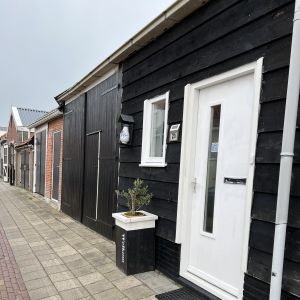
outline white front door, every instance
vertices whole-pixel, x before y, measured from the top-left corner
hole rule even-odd
[[[223,299],[237,299],[242,298],[242,292],[244,273],[244,268],[247,251],[247,243],[250,219],[250,207],[253,179],[253,167],[254,161],[253,144],[255,140],[253,136],[253,129],[256,130],[257,124],[258,104],[254,104],[254,73],[250,73],[214,84],[200,89],[194,95],[196,102],[194,136],[190,159],[192,158],[189,190],[190,202],[187,208],[186,232],[182,242],[182,252],[180,274],[187,279]]]

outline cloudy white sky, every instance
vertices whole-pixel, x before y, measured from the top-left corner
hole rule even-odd
[[[111,53],[171,4],[175,0],[34,0],[0,0],[0,126],[7,126],[11,106],[26,107],[47,110],[54,108],[56,104],[53,97],[72,85],[97,65]]]

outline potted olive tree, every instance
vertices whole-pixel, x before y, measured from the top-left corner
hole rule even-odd
[[[148,186],[144,186],[142,179],[136,179],[133,184],[133,188],[121,192],[117,191],[118,197],[122,197],[127,200],[129,210],[126,212],[113,213],[113,218],[115,218],[116,230],[116,264],[125,274],[129,275],[154,270],[155,264],[155,221],[159,217],[140,209],[149,204],[152,198],[152,194],[148,190]]]

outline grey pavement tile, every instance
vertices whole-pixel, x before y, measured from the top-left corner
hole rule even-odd
[[[96,272],[96,269],[91,266],[92,265],[88,265],[80,268],[76,268],[72,269],[72,273],[77,277],[78,277],[88,274]]]
[[[60,295],[55,295],[53,296],[48,297],[46,298],[41,299],[43,300],[61,300],[62,299]]]
[[[85,287],[89,292],[89,293],[93,295],[104,291],[108,289],[114,288],[113,287],[112,283],[107,280],[103,279],[105,280],[98,281],[91,284],[85,286]]]
[[[118,289],[122,291],[128,289],[142,284],[142,282],[138,280],[138,279],[133,276],[127,276],[127,277],[113,281],[113,283]]]
[[[21,273],[23,274],[31,272],[42,271],[43,271],[43,267],[39,264],[33,264],[35,265],[31,265],[20,268]]]
[[[114,288],[107,290],[98,294],[93,295],[93,297],[97,300],[119,300],[124,299],[124,294],[121,293],[118,289]]]
[[[93,283],[97,281],[103,280],[104,278],[105,277],[98,272],[96,272],[88,274],[78,277],[78,279],[81,283],[81,284],[85,286],[86,285]]]
[[[111,272],[107,273],[104,274],[104,275],[109,281],[113,281],[127,277],[126,276],[126,275],[118,269],[115,270]]]
[[[65,280],[69,279],[74,278],[74,275],[69,271],[65,271],[63,272],[51,274],[49,274],[49,276],[52,282],[62,281]]]
[[[73,254],[66,256],[62,257],[61,259],[66,263],[81,259],[82,259],[82,256],[75,251],[75,254]]]
[[[107,263],[109,264],[104,264],[98,267],[96,267],[97,271],[98,271],[103,274],[111,272],[116,270],[119,268],[117,268],[115,263]]]
[[[58,259],[51,259],[49,260],[41,261],[41,264],[44,265],[42,266],[46,268],[47,267],[55,266],[63,264],[62,260]]]
[[[43,287],[38,289],[32,290],[28,292],[31,299],[32,300],[36,300],[43,299],[48,297],[53,296],[58,294],[57,290],[53,287],[55,286],[49,286],[47,287]]]
[[[86,289],[85,289],[82,287],[79,288],[78,288],[67,290],[60,292],[60,296],[61,296],[63,300],[74,300],[81,299],[85,297],[89,296],[89,294]]]
[[[44,270],[40,270],[38,271],[30,272],[23,274],[22,275],[23,279],[25,282],[28,281],[40,278],[46,277],[47,275]]]
[[[45,267],[45,271],[50,275],[51,274],[60,273],[58,272],[68,271],[68,269],[66,265],[54,265],[56,266]]]
[[[144,286],[145,285],[141,285],[123,291],[123,292],[128,298],[132,300],[136,300],[148,297],[154,295],[154,292],[150,289],[149,288]]]
[[[69,262],[64,263],[72,270],[73,269],[75,269],[80,268],[86,266],[90,264],[85,260],[82,258]]]
[[[77,279],[73,278],[74,279],[69,279],[62,281],[57,281],[53,283],[58,291],[62,291],[72,289],[81,287],[81,285],[79,281]]]
[[[34,290],[42,287],[51,286],[52,284],[51,280],[47,277],[43,277],[45,278],[40,278],[32,280],[25,282],[26,288],[29,290]]]

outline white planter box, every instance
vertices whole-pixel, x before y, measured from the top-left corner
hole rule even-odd
[[[151,228],[155,228],[155,222],[158,218],[158,216],[144,211],[138,211],[146,215],[142,216],[128,217],[124,215],[123,216],[124,212],[116,213],[112,214],[112,215],[115,220],[116,225],[122,228],[127,231],[137,230]]]

